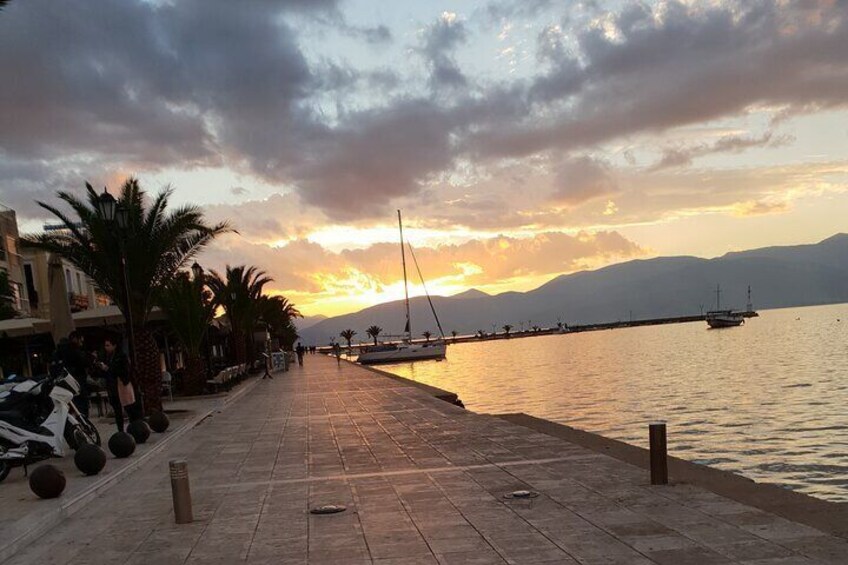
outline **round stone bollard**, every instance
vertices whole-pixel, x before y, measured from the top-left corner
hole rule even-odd
[[[74,462],[78,469],[84,474],[88,476],[97,475],[105,467],[106,461],[106,453],[97,445],[85,443],[76,452],[74,456]]]
[[[168,428],[170,423],[168,416],[163,412],[154,412],[148,419],[148,423],[150,427],[153,431],[157,433],[161,433],[165,432]]]
[[[29,485],[32,491],[39,497],[43,499],[49,499],[56,498],[61,495],[65,488],[66,484],[66,479],[63,472],[53,465],[49,464],[44,464],[36,468],[29,476]]]
[[[117,432],[110,437],[108,444],[109,449],[116,458],[126,458],[133,454],[137,445],[132,435],[125,432]]]
[[[151,434],[151,430],[147,423],[142,420],[137,420],[130,423],[127,427],[127,432],[134,437],[136,444],[141,444],[145,443]]]

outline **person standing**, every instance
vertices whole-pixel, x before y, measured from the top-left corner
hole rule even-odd
[[[135,395],[130,377],[129,364],[127,357],[119,348],[119,340],[108,336],[104,341],[104,359],[98,366],[105,378],[107,394],[115,416],[115,422],[119,432],[124,432],[124,419],[123,415],[125,408],[131,422],[139,418],[136,409]]]
[[[303,366],[303,360],[305,352],[305,347],[300,343],[299,342],[296,348],[296,353],[298,361],[299,366]]]
[[[79,386],[79,394],[74,397],[73,403],[82,414],[88,418],[90,406],[90,392],[88,380],[90,362],[91,358],[83,349],[84,337],[76,330],[71,332],[66,340],[61,340],[58,344],[55,357],[75,379]]]

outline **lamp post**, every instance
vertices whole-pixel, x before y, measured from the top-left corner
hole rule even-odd
[[[201,265],[195,261],[190,267],[195,281],[199,282],[199,295],[198,299],[202,302],[204,289],[205,273]],[[204,373],[204,379],[207,374],[207,372],[212,370],[211,353],[211,344],[209,336],[209,329],[207,326],[207,330],[204,335],[205,345],[204,351],[206,359],[206,367]]]
[[[129,224],[129,211],[126,206],[120,205],[104,186],[104,191],[98,199],[97,206],[101,215],[108,225],[116,229],[119,247],[125,306],[125,311],[129,353],[133,371],[137,370],[134,327],[131,304],[131,297],[127,267],[125,247],[125,237]]]

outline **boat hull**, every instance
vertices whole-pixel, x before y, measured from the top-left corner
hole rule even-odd
[[[721,328],[738,327],[744,323],[744,318],[742,314],[737,312],[723,311],[725,312],[712,312],[708,313],[705,319],[710,328],[717,329]]]
[[[444,359],[446,355],[446,345],[442,343],[435,344],[414,344],[406,346],[400,346],[396,349],[384,351],[379,351],[365,352],[359,355],[357,359],[357,363],[368,365],[407,362],[425,360],[435,360]]]

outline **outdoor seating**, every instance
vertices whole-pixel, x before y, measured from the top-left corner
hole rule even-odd
[[[228,390],[243,378],[244,374],[243,372],[244,364],[240,364],[223,369],[212,378],[207,380],[206,383],[212,392],[219,392],[221,389]]]

